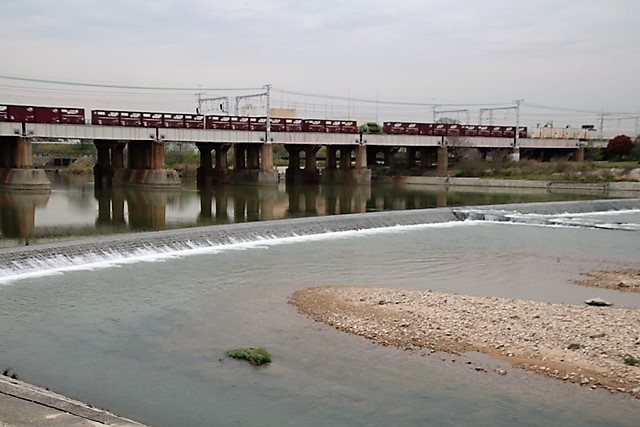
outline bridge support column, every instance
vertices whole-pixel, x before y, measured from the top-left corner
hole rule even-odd
[[[447,147],[443,145],[438,148],[437,157],[437,171],[443,173],[447,171],[448,167],[448,151]]]
[[[93,169],[95,186],[99,188],[105,185],[107,186],[111,186],[113,177],[116,169],[121,169],[125,167],[124,162],[124,151],[126,144],[121,142],[102,140],[95,140],[94,145],[97,151],[97,162]]]
[[[578,147],[575,151],[574,159],[578,162],[584,162],[585,160],[585,148],[583,147]]]
[[[163,188],[178,187],[182,184],[176,170],[165,169],[164,158],[164,141],[160,140],[154,140],[150,141],[129,141],[127,145],[128,147],[128,159],[126,168],[118,168],[114,170],[112,184],[131,186],[135,186],[155,188]]]
[[[289,165],[286,171],[286,183],[305,184],[316,184],[320,182],[320,173],[317,167],[317,153],[321,146],[311,145],[288,145],[284,147],[289,153]],[[305,152],[305,162],[304,169],[301,168],[300,161],[300,153]]]
[[[520,148],[518,147],[514,147],[511,156],[513,161],[520,161]]]
[[[423,147],[421,148],[420,149],[420,168],[423,169],[427,169],[431,167],[432,161],[432,150],[429,148]]]
[[[414,147],[408,147],[406,148],[407,156],[407,168],[411,169],[415,167],[416,163],[416,153],[417,149]]]
[[[4,188],[20,190],[50,191],[51,184],[44,170],[39,170],[34,167],[31,140],[24,137],[0,137],[0,188]]]
[[[321,182],[326,183],[343,183],[370,184],[371,180],[371,170],[367,168],[366,146],[362,145],[350,145],[348,146],[341,146],[337,147],[329,146],[327,152],[327,168],[324,169],[321,176]],[[356,160],[355,167],[351,165],[352,153],[355,149]],[[340,152],[339,168],[336,167],[336,151]]]
[[[277,184],[278,180],[278,173],[273,164],[273,145],[270,143],[264,143],[259,146],[252,144],[236,144],[235,149],[235,169],[233,175],[232,181],[236,183],[266,185]]]
[[[227,164],[227,155],[230,148],[231,144],[205,142],[195,143],[200,153],[200,165],[197,170],[197,183],[198,187],[208,186],[220,183],[228,183],[230,180],[229,170]],[[215,150],[215,168],[212,161],[212,154]]]

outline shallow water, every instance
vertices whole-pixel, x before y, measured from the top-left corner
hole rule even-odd
[[[330,234],[317,238],[266,241],[154,260],[101,267],[15,281],[0,285],[0,368],[12,367],[22,379],[156,426],[261,425],[530,425],[633,426],[640,415],[640,400],[565,383],[507,367],[481,356],[426,355],[377,346],[359,337],[347,335],[299,315],[286,301],[295,289],[317,285],[338,284],[400,287],[579,304],[588,298],[599,296],[621,306],[640,307],[640,295],[572,285],[569,280],[579,278],[580,272],[596,268],[639,266],[640,242],[638,230],[593,228],[592,223],[640,224],[639,211],[580,215],[586,227],[474,221]],[[238,346],[265,346],[273,355],[273,363],[260,369],[224,356],[225,351]],[[510,371],[506,377],[494,372],[500,366]],[[488,373],[475,372],[477,364],[489,368]]]

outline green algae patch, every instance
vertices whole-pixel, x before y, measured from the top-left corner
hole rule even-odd
[[[227,352],[227,356],[238,359],[244,359],[253,365],[262,365],[271,362],[271,356],[266,349],[262,348],[239,348]]]

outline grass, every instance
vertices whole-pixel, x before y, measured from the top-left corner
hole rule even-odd
[[[635,358],[635,357],[628,355],[624,358],[624,364],[631,366],[640,366],[640,360]]]
[[[244,359],[253,365],[262,365],[271,362],[271,357],[267,350],[263,348],[253,348],[241,348],[228,351],[227,354],[230,357],[240,359]]]

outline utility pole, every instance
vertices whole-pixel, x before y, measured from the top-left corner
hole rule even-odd
[[[516,119],[515,138],[514,145],[515,147],[519,147],[519,137],[520,107],[521,103],[525,100],[521,99],[518,99],[514,101],[516,105]]]
[[[218,105],[218,109],[224,113],[229,114],[229,97],[210,97],[206,98],[202,96],[207,94],[200,92],[196,93],[197,100],[197,104],[196,113],[199,114],[203,113],[202,109],[202,105],[207,102],[216,103],[220,101],[224,101]]]
[[[469,110],[467,109],[442,110],[438,111],[436,110],[436,106],[434,106],[433,109],[433,119],[434,123],[436,122],[436,118],[438,114],[449,113],[458,113],[462,112],[466,113],[466,124],[469,124],[470,120]]]

